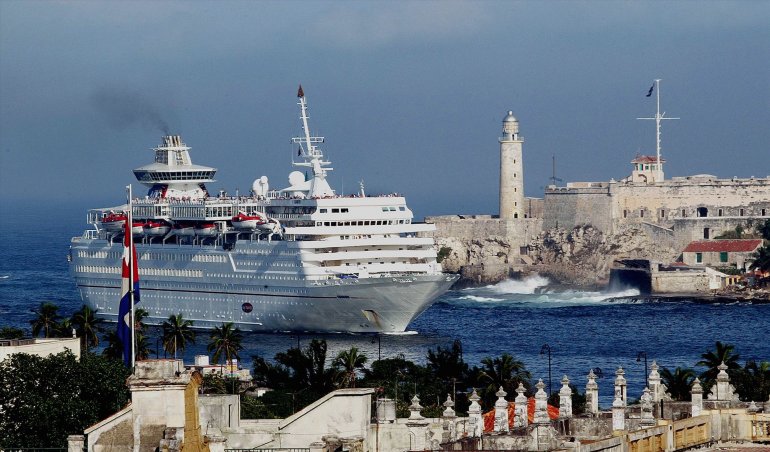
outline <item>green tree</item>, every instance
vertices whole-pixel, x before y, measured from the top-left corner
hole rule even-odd
[[[122,360],[123,352],[123,348],[122,343],[115,329],[110,329],[102,339],[108,344],[102,352],[102,356],[112,359]]]
[[[163,322],[162,327],[162,340],[164,349],[175,358],[178,350],[184,351],[188,343],[195,344],[195,333],[192,329],[193,321],[184,319],[181,313],[177,315],[171,315],[168,320]]]
[[[43,358],[35,355],[15,354],[0,363],[0,420],[0,448],[21,447],[66,447],[68,435],[82,431],[87,427],[123,408],[129,400],[130,395],[125,383],[130,372],[119,362],[88,353],[83,354],[80,361],[69,351]]]
[[[234,326],[232,322],[224,323],[219,327],[215,327],[210,336],[209,344],[207,348],[210,353],[213,352],[212,361],[217,364],[223,355],[225,359],[225,364],[231,363],[233,358],[239,358],[239,353],[243,348],[242,344],[243,336],[241,330]]]
[[[83,305],[80,310],[79,310],[73,314],[71,321],[87,352],[90,346],[98,346],[99,344],[98,330],[103,321],[95,316],[97,311],[91,309],[88,305]]]
[[[446,385],[453,381],[464,381],[468,370],[468,366],[463,360],[462,344],[460,340],[455,340],[451,347],[445,348],[438,346],[435,352],[431,349],[428,350],[427,357],[427,368],[432,374]]]
[[[755,252],[752,256],[753,260],[749,267],[750,270],[759,270],[765,272],[770,271],[770,245],[764,245]]]
[[[136,332],[146,332],[146,326],[144,320],[149,317],[149,312],[142,308],[135,307],[134,314],[134,323]]]
[[[358,373],[364,370],[367,357],[359,352],[358,347],[352,347],[348,350],[344,350],[338,353],[337,357],[333,360],[332,364],[337,374],[338,385],[343,388],[356,387],[356,382],[358,378]]]
[[[31,311],[36,317],[30,321],[32,328],[32,336],[37,337],[42,331],[45,338],[54,336],[57,323],[62,317],[58,313],[58,306],[49,302],[42,302],[38,308]]]
[[[144,332],[140,331],[135,331],[135,354],[136,360],[147,360],[152,352],[150,346],[150,339]]]
[[[766,401],[770,395],[770,362],[765,361],[759,362],[752,360],[748,360],[740,371],[736,372],[733,381],[737,392],[742,400],[747,401]]]
[[[485,402],[492,406],[495,397],[495,392],[502,386],[505,391],[509,394],[514,394],[519,383],[523,383],[526,387],[532,378],[530,373],[526,368],[524,364],[508,353],[505,353],[500,357],[493,358],[487,357],[481,360],[482,367],[477,375],[478,382],[486,386],[481,395]]]
[[[705,371],[701,373],[701,379],[708,387],[715,381],[716,377],[719,372],[718,366],[723,362],[727,365],[729,374],[732,374],[732,370],[741,368],[738,362],[740,356],[734,353],[734,346],[729,344],[724,344],[719,341],[716,341],[714,350],[707,351],[701,355],[701,359],[695,366],[707,367]]]
[[[0,339],[20,339],[24,337],[24,331],[18,328],[12,327],[6,327],[8,326],[0,328]]]
[[[678,367],[673,371],[665,367],[661,369],[660,374],[663,384],[665,384],[668,390],[669,395],[675,400],[682,401],[690,400],[690,394],[692,385],[696,375],[694,369]]]

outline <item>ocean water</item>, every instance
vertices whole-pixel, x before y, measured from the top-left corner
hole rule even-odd
[[[735,345],[742,359],[770,360],[770,305],[740,304],[713,304],[697,302],[632,302],[610,297],[633,296],[635,291],[609,293],[591,292],[542,293],[548,279],[535,276],[522,281],[505,281],[497,284],[448,292],[409,326],[407,334],[375,336],[345,334],[317,335],[247,334],[242,354],[242,364],[249,366],[252,354],[271,358],[276,353],[318,337],[327,340],[330,356],[355,345],[372,360],[401,354],[417,362],[424,362],[428,348],[449,347],[454,339],[462,340],[464,360],[474,366],[485,357],[510,353],[523,362],[536,378],[542,378],[548,385],[548,357],[540,352],[544,343],[551,347],[551,374],[554,391],[559,389],[561,377],[566,374],[579,388],[584,388],[589,368],[601,368],[604,377],[599,380],[601,404],[611,404],[613,372],[620,365],[626,370],[630,398],[640,397],[644,382],[644,359],[636,361],[640,352],[646,353],[649,366],[654,359],[662,366],[673,368],[679,366],[693,367],[702,353],[712,348],[717,340]],[[29,330],[30,310],[46,300],[57,304],[63,313],[69,315],[82,305],[68,271],[66,258],[70,237],[81,234],[85,226],[85,205],[64,205],[16,206],[6,203],[0,206],[0,326],[15,326]],[[200,331],[197,344],[185,351],[185,360],[192,361],[194,354],[206,354],[207,333]]]

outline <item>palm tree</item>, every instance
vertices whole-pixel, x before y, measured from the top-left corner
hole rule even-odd
[[[213,363],[219,362],[220,357],[224,354],[226,364],[231,362],[233,357],[239,358],[238,352],[243,349],[242,342],[243,336],[241,330],[233,327],[233,322],[223,323],[221,327],[215,327],[210,336],[209,344],[207,348],[209,352],[213,352]]]
[[[136,360],[144,360],[148,359],[151,352],[150,347],[150,342],[148,337],[144,333],[140,331],[135,331],[135,352]]]
[[[146,326],[143,320],[149,317],[149,313],[145,309],[141,308],[134,308],[134,323],[135,331],[144,333],[146,330]]]
[[[122,343],[120,339],[117,334],[116,330],[113,329],[108,332],[104,338],[104,339],[109,345],[102,351],[102,355],[106,357],[121,360],[123,355],[123,348]]]
[[[163,322],[162,327],[162,339],[164,350],[176,357],[177,350],[181,349],[183,351],[188,343],[195,344],[195,333],[192,329],[193,321],[183,319],[181,312],[179,315],[171,315],[168,320]]]
[[[32,327],[32,336],[35,337],[42,331],[45,338],[52,337],[55,332],[57,322],[62,318],[57,312],[59,308],[55,304],[48,302],[42,302],[39,308],[31,310],[36,316],[30,323]]]
[[[660,372],[661,379],[666,386],[669,394],[674,400],[681,401],[689,400],[691,388],[695,377],[695,371],[689,368],[678,367],[672,372],[667,368],[663,367]]]
[[[764,361],[758,362],[754,360],[748,360],[740,371],[736,373],[734,384],[742,400],[747,401],[766,401],[770,395],[770,362]]]
[[[765,245],[760,248],[752,255],[753,261],[750,265],[749,269],[753,270],[757,269],[763,271],[770,271],[770,245]]]
[[[715,350],[705,352],[701,356],[701,360],[695,366],[702,366],[708,369],[701,374],[701,380],[708,384],[714,381],[719,372],[718,366],[724,362],[727,366],[729,370],[739,369],[740,367],[738,360],[741,357],[737,354],[733,354],[734,346],[730,344],[724,344],[719,341],[715,342]]]
[[[501,357],[492,359],[493,358],[487,357],[481,360],[482,367],[478,377],[480,383],[488,385],[484,392],[485,401],[493,400],[495,393],[501,385],[507,393],[512,394],[519,383],[523,383],[527,385],[529,380],[532,378],[530,372],[526,368],[524,364],[508,353],[504,353]]]
[[[56,337],[74,337],[73,332],[73,326],[71,318],[64,318],[56,324],[53,334]]]
[[[336,369],[337,371],[339,382],[339,386],[343,388],[356,387],[357,372],[362,371],[367,360],[367,356],[359,353],[358,347],[352,347],[348,350],[341,351],[334,360],[332,364]]]
[[[80,310],[74,314],[71,321],[87,350],[88,350],[89,345],[98,346],[99,340],[97,333],[102,320],[95,317],[97,311],[91,309],[88,305],[83,305]]]

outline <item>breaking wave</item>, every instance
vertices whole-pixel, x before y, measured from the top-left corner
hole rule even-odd
[[[538,275],[534,275],[526,277],[522,280],[514,280],[510,279],[483,288],[499,294],[532,294],[537,293],[539,288],[546,288],[550,282],[549,278]]]
[[[535,275],[519,280],[506,280],[499,283],[482,287],[467,288],[448,296],[456,302],[463,304],[481,304],[491,307],[497,305],[523,304],[538,305],[545,307],[554,307],[605,304],[609,303],[618,304],[632,303],[637,302],[633,298],[639,295],[639,291],[635,289],[627,289],[610,292],[567,290],[569,291],[558,291],[549,290],[549,279],[539,275]]]

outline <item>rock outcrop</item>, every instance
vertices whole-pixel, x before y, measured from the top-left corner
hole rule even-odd
[[[540,233],[525,247],[520,247],[517,238],[491,235],[484,238],[480,233],[472,238],[458,237],[436,237],[439,252],[445,256],[442,263],[446,271],[461,273],[465,283],[494,283],[512,276],[536,272],[547,276],[553,281],[563,284],[590,287],[605,285],[608,280],[611,266],[616,259],[647,259],[669,263],[678,257],[678,251],[669,243],[653,236],[643,225],[630,225],[609,237],[588,224],[568,230],[556,228]]]

